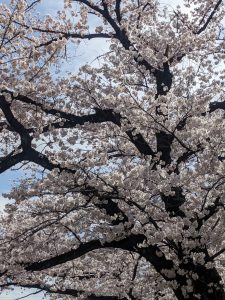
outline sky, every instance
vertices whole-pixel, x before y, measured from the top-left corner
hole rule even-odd
[[[86,63],[90,63],[108,48],[106,40],[94,39],[87,42],[83,41],[79,49],[75,49],[73,59],[69,65],[70,67],[66,71],[75,71],[82,65]],[[23,172],[21,171],[7,171],[0,175],[0,211],[3,211],[4,207],[9,201],[3,197],[2,193],[9,191],[13,184],[13,181],[19,179],[23,176]],[[43,16],[47,14],[51,15],[55,15],[63,6],[63,0],[42,0],[41,4],[38,9]],[[37,291],[33,289],[22,290],[15,287],[14,291],[2,292],[0,295],[0,300],[15,300],[25,296],[32,293]],[[39,300],[41,299],[48,300],[48,297],[41,293],[37,293],[29,296],[23,299],[30,300]],[[178,4],[182,5],[182,0],[164,0],[166,1],[161,1],[162,5],[168,5],[174,7]],[[8,0],[4,0],[0,3],[8,3]]]

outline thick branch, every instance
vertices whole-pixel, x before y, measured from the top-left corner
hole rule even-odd
[[[211,102],[209,105],[209,113],[213,112],[218,109],[220,109],[225,110],[225,101],[221,101],[223,102]]]
[[[96,240],[81,244],[77,249],[73,249],[68,252],[62,254],[49,259],[44,260],[44,261],[32,263],[33,264],[29,264],[24,268],[28,271],[38,271],[53,267],[60,264],[67,262],[82,256],[94,250],[106,248],[118,248],[130,251],[134,251],[134,246],[135,248],[138,244],[143,242],[145,238],[143,235],[130,235],[132,236],[126,238],[119,241],[117,241],[107,242],[103,244],[98,240]]]
[[[104,109],[94,108],[96,112],[95,114],[91,114],[87,115],[79,116],[69,113],[53,108],[49,108],[45,107],[42,103],[39,103],[32,99],[26,96],[18,95],[14,99],[18,100],[24,103],[30,104],[41,108],[46,114],[50,114],[67,120],[63,122],[57,122],[53,124],[55,128],[69,128],[74,127],[77,125],[84,125],[86,122],[95,123],[111,122],[120,127],[121,127],[121,121],[122,117],[119,113],[115,113],[112,109]],[[127,130],[126,133],[131,141],[135,146],[141,154],[155,156],[154,152],[148,144],[140,133],[136,134],[133,134],[133,130]],[[9,91],[4,91],[11,95],[13,98],[13,92]],[[43,128],[43,132],[48,131],[48,126]]]
[[[120,7],[121,3],[121,0],[116,0],[115,11],[117,19],[117,20],[120,24],[122,18],[121,15]]]
[[[131,234],[131,235],[125,238],[118,241],[107,242],[103,244],[98,240],[94,240],[89,242],[83,243],[76,249],[73,249],[67,252],[43,261],[31,263],[31,264],[24,263],[25,270],[30,271],[39,271],[43,270],[62,264],[80,257],[92,251],[100,249],[112,248],[117,249],[121,249],[129,251],[138,253],[153,265],[157,272],[163,276],[166,280],[170,280],[164,272],[163,270],[168,269],[168,270],[173,269],[174,265],[172,260],[166,259],[165,255],[160,250],[157,245],[144,247],[139,248],[139,244],[143,243],[145,239],[145,236],[140,234],[138,235]],[[157,252],[161,254],[157,256]]]
[[[9,155],[3,158],[0,158],[0,174],[4,172],[19,163],[20,163],[25,160],[25,154],[26,153],[22,152],[14,155]]]
[[[7,102],[4,96],[1,95],[0,98],[0,107],[2,110],[4,114],[7,121],[10,125],[13,130],[20,135],[21,140],[21,144],[23,148],[30,147],[32,138],[30,136],[28,132],[25,128],[14,116],[10,108],[10,103]]]
[[[22,284],[14,282],[9,282],[6,284],[0,285],[2,288],[10,286],[15,286],[23,288],[26,288],[37,289],[41,291],[44,291],[50,294],[69,295],[69,296],[78,297],[82,294],[87,293],[85,290],[79,290],[67,288],[63,289],[52,289],[52,288],[48,286],[44,286],[43,284]],[[85,299],[90,300],[117,300],[122,299],[116,296],[110,296],[112,295],[106,296],[99,296],[94,293],[92,293]],[[123,298],[124,300],[128,298]]]

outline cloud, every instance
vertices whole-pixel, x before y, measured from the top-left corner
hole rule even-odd
[[[8,199],[4,198],[1,194],[0,196],[0,213],[3,212],[6,204],[10,203]]]
[[[64,1],[62,0],[42,0],[40,4],[37,7],[37,11],[40,12],[41,15],[45,15],[48,14],[52,16],[55,16],[57,13],[57,11],[62,10],[64,5]]]

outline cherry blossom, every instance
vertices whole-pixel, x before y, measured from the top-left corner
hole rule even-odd
[[[225,299],[225,198],[224,85],[224,12],[223,0],[184,0],[181,5],[173,6],[153,0],[70,0],[64,1],[64,8],[52,16],[39,13],[40,1],[11,0],[10,4],[0,4],[0,73],[2,79],[0,83],[0,174],[16,166],[27,172],[5,196],[10,200],[1,216],[0,239],[0,286],[3,291],[13,287],[34,288],[43,291],[52,299],[161,299],[201,299],[206,300]],[[107,46],[104,53],[91,63],[85,63],[78,69],[69,72],[67,67],[76,64],[76,50],[84,45],[88,48],[90,40],[107,41]]]

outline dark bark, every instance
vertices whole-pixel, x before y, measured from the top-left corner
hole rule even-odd
[[[160,159],[166,164],[164,165],[169,165],[171,162],[171,157],[170,152],[171,154],[171,149],[172,143],[174,139],[173,135],[172,135],[169,133],[163,132],[165,131],[161,131],[157,133],[156,134],[157,148],[157,152],[161,152],[162,153],[160,157]]]
[[[163,70],[159,69],[157,69],[154,73],[156,79],[157,91],[156,98],[160,95],[166,95],[171,88],[172,84],[172,78],[173,76],[169,68],[169,64],[168,63],[164,63],[163,66]]]
[[[167,211],[170,215],[171,217],[176,216],[184,217],[186,215],[181,211],[180,206],[185,202],[185,198],[183,194],[182,193],[182,188],[178,187],[172,187],[171,190],[176,193],[172,197],[172,195],[167,196],[163,194],[161,194],[161,198],[165,205],[166,212]]]
[[[211,269],[206,269],[206,267],[204,266],[197,266],[190,264],[188,268],[190,270],[195,272],[199,277],[197,280],[193,280],[192,284],[193,290],[193,292],[188,294],[190,298],[185,298],[181,291],[180,287],[175,291],[173,292],[175,293],[178,300],[191,299],[195,300],[199,299],[196,295],[200,295],[200,299],[202,300],[225,300],[225,295],[224,288],[220,283],[222,278],[220,276],[215,268]],[[178,280],[178,284],[180,283],[181,286],[185,286],[183,283]],[[208,284],[212,284],[212,286],[210,285]]]

